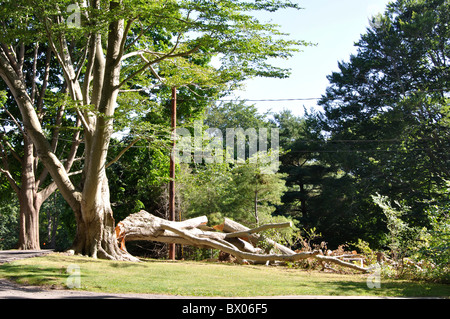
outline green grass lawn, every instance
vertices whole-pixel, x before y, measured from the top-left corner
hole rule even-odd
[[[72,264],[79,266],[81,278],[81,290],[114,293],[148,293],[193,296],[212,296],[235,297],[284,295],[308,295],[398,296],[402,297],[433,296],[450,297],[450,285],[381,279],[381,288],[368,288],[366,283],[367,275],[349,275],[335,274],[282,267],[274,267],[179,261],[174,262],[155,260],[146,260],[140,263],[118,262],[57,254],[52,254],[44,257],[25,259],[6,264],[0,265],[0,278],[8,278],[23,284],[65,286],[68,278],[67,267]]]

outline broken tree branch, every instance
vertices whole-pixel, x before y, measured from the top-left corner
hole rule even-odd
[[[246,260],[261,261],[263,262],[275,260],[288,261],[296,261],[308,258],[317,255],[320,251],[298,253],[293,255],[289,255],[267,254],[268,255],[249,253],[245,252],[235,249],[223,244],[216,241],[211,240],[207,238],[201,238],[191,234],[189,232],[173,227],[169,225],[162,225],[162,228],[169,230],[183,237],[187,238],[192,241],[192,242],[202,246],[210,246],[213,248],[218,249],[231,254],[236,257]]]
[[[241,263],[255,263],[279,261],[294,262],[309,258],[314,258],[321,262],[330,262],[364,272],[369,272],[369,269],[338,259],[341,256],[322,256],[319,250],[297,253],[286,247],[271,240],[265,239],[280,251],[280,254],[264,253],[263,249],[256,247],[262,236],[255,233],[268,229],[288,227],[291,223],[269,224],[251,229],[226,218],[223,224],[211,228],[206,226],[208,220],[206,216],[198,217],[179,222],[169,221],[142,210],[140,212],[130,215],[116,225],[116,237],[121,243],[121,249],[126,250],[124,241],[146,240],[187,245],[203,248],[217,249],[234,256]]]
[[[252,235],[250,234],[261,232],[265,230],[277,228],[283,228],[292,227],[292,224],[289,222],[285,222],[287,223],[267,224],[255,228],[247,230],[234,232],[232,233],[228,233],[225,238],[242,237],[249,237]]]
[[[239,223],[225,217],[223,224],[213,227],[217,230],[222,231],[226,233],[231,233],[239,231],[247,231],[251,229]],[[291,255],[296,253],[289,248],[274,241],[270,239],[266,239],[267,243],[271,245],[276,249],[277,249],[282,253]],[[252,234],[247,238],[251,244],[256,245],[261,240],[261,236],[257,234]]]

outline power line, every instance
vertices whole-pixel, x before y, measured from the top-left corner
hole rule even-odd
[[[180,97],[176,100],[183,102],[193,102],[201,100],[213,102],[276,102],[299,101],[306,101],[319,100],[327,96],[315,97],[309,97],[287,98],[275,98],[253,99],[236,98],[234,99],[230,98],[226,99],[206,97],[199,96],[199,99],[185,98]],[[345,99],[345,102],[360,100],[367,98],[373,98],[391,96],[397,96],[394,94],[387,93],[385,94],[378,94],[359,96],[354,96],[348,97],[344,96],[336,98],[329,100],[336,100],[340,101]],[[437,89],[418,91],[414,91],[406,92],[405,95],[410,95],[414,93],[421,93],[450,92],[450,89],[446,88],[440,88],[442,89]],[[164,102],[171,101],[171,98],[157,98],[160,102]],[[4,119],[0,119],[1,120],[6,120]]]
[[[215,102],[275,102],[298,101],[304,101],[319,100],[323,98],[327,98],[326,96],[316,97],[309,97],[287,98],[275,98],[253,99],[248,99],[238,98],[234,99],[230,98],[224,99],[218,98],[202,97],[201,96],[197,99],[178,97],[178,101],[186,102],[193,101],[191,102],[201,100]],[[391,96],[397,96],[396,94],[388,93],[382,94],[371,94],[360,96],[344,96],[336,98],[329,100],[337,100],[341,101],[345,99],[346,102],[355,101],[359,101],[363,100],[367,98],[375,98]],[[450,92],[450,88],[441,88],[437,89],[421,90],[405,92],[404,96],[408,96],[416,93],[425,94],[423,93]],[[160,101],[170,101],[170,98],[160,98]]]

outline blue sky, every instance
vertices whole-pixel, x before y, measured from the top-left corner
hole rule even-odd
[[[368,20],[371,16],[384,11],[390,0],[300,0],[299,3],[303,10],[285,10],[274,13],[257,14],[260,21],[279,24],[283,32],[289,33],[291,38],[317,43],[317,46],[303,48],[303,52],[296,53],[290,60],[276,60],[274,65],[291,68],[291,77],[287,79],[272,79],[258,78],[248,81],[244,90],[234,93],[237,98],[249,100],[315,98],[319,97],[324,93],[328,83],[326,76],[332,72],[338,70],[338,61],[348,60],[350,54],[356,52],[354,44],[366,30],[369,24]],[[308,101],[248,102],[256,105],[261,113],[270,109],[276,113],[284,109],[290,109],[295,115],[302,116],[304,105],[307,109],[316,108],[316,100]]]

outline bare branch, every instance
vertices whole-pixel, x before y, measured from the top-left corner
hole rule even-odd
[[[152,65],[149,65],[149,68],[151,72],[160,82],[164,82],[164,79],[159,76],[159,75],[153,67]],[[147,63],[149,62],[141,53],[141,58]]]
[[[46,55],[45,68],[43,82],[40,93],[38,99],[36,107],[38,114],[40,114],[42,110],[45,93],[48,83],[50,68],[50,64],[52,52],[52,50],[50,46],[48,46],[47,49]]]
[[[141,92],[150,90],[160,86],[160,83],[159,85],[155,85],[143,88],[137,89],[127,89],[119,90],[119,93],[134,92]]]
[[[38,55],[39,43],[37,42],[34,49],[33,65],[32,70],[32,84],[31,97],[30,97],[33,104],[34,104],[36,93],[36,85],[37,67],[37,61]]]
[[[93,77],[93,68],[95,60],[96,44],[96,37],[91,34],[89,36],[89,44],[87,50],[88,54],[87,59],[87,63],[85,72],[83,86],[82,85],[83,104],[85,105],[89,105],[90,103],[89,91],[91,82]]]
[[[16,160],[21,164],[22,164],[22,160],[19,155],[15,152],[14,147],[9,143],[10,142],[3,137],[4,133],[1,133],[0,136],[0,147],[2,150],[2,152],[4,152],[4,149],[2,145],[1,140],[3,140],[3,141],[10,150],[11,153]],[[6,152],[4,153],[5,155],[6,153]]]
[[[123,55],[122,57],[122,61],[123,61],[131,57],[136,56],[141,56],[143,53],[156,54],[156,52],[154,52],[147,50],[137,50],[139,51],[134,51]]]
[[[19,72],[23,74],[22,70],[23,70],[24,59],[25,55],[25,46],[24,42],[21,41],[20,43],[20,47],[18,51],[19,54],[18,59]]]
[[[2,160],[3,165],[4,169],[0,167],[0,173],[3,173],[6,177],[14,191],[19,195],[20,189],[10,172],[7,157],[7,155],[3,146],[1,142],[0,144],[0,156]]]
[[[333,256],[328,256],[318,255],[314,257],[320,261],[325,262],[325,261],[333,263],[346,267],[350,268],[363,272],[369,272],[369,269],[362,267],[356,265],[352,263],[346,262],[337,258]]]
[[[176,53],[174,53],[177,49],[179,45],[182,34],[179,33],[176,40],[174,47],[167,53],[151,52],[147,50],[142,50],[130,53],[124,56],[128,57],[136,55],[140,55],[144,53],[149,53],[157,56],[155,59],[144,64],[141,68],[134,72],[119,84],[119,88],[121,87],[129,81],[139,74],[143,72],[152,65],[164,60],[177,57],[181,57],[189,55],[199,50],[200,44],[193,48],[187,51]]]
[[[132,25],[136,19],[137,18],[134,18],[127,21],[126,25],[120,45],[120,49],[119,51],[118,58],[116,61],[116,63],[121,63],[119,62],[123,60],[122,58],[125,50],[125,45],[128,33],[130,30]]]
[[[226,238],[241,237],[249,237],[254,233],[260,232],[268,229],[292,227],[292,223],[290,222],[285,222],[287,223],[267,224],[255,228],[247,230],[230,233],[226,234]]]
[[[78,81],[80,75],[82,70],[83,70],[83,66],[85,62],[87,57],[90,40],[91,35],[89,35],[87,41],[83,54],[80,58],[77,63],[78,71],[77,69],[74,81]]]
[[[106,168],[107,168],[116,162],[122,157],[124,153],[137,143],[141,138],[138,138],[134,140],[125,148],[111,161],[107,164],[106,163]]]
[[[17,193],[15,194],[19,194],[20,190],[20,188],[19,187],[10,173],[9,170],[6,170],[0,167],[0,173],[3,173],[5,175],[14,191]]]
[[[244,252],[230,247],[216,241],[211,240],[206,238],[202,238],[192,235],[187,231],[182,230],[169,225],[161,225],[161,228],[171,231],[185,238],[186,238],[199,245],[210,246],[216,249],[219,249],[225,252],[233,255],[242,259],[245,259],[263,262],[271,261],[275,260],[286,261],[297,261],[302,259],[306,259],[317,255],[320,251],[308,252],[303,252],[292,255],[266,254],[268,255],[250,253]]]
[[[0,47],[1,47],[11,66],[14,70],[17,76],[23,81],[23,75],[18,64],[16,55],[13,49],[9,47],[3,43],[0,43]]]
[[[235,256],[240,263],[248,262],[265,263],[272,261],[289,261],[293,262],[304,259],[313,258],[321,262],[331,262],[363,272],[369,272],[368,268],[362,267],[337,259],[342,256],[334,257],[320,255],[320,251],[317,250],[297,253],[289,249],[285,249],[281,254],[265,254],[263,250],[257,247],[253,247],[251,241],[248,242],[232,236],[227,236],[233,234],[237,235],[240,232],[226,233],[220,231],[227,229],[246,228],[246,227],[238,223],[227,220],[221,225],[211,228],[206,226],[207,220],[205,216],[193,219],[189,219],[182,222],[169,221],[155,216],[143,210],[139,212],[131,215],[119,222],[116,228],[116,237],[121,243],[121,248],[125,250],[125,240],[148,240],[169,243],[185,244],[203,248],[208,248],[217,249]],[[291,223],[281,223],[265,225],[254,229],[247,229],[238,235],[244,235],[253,233],[264,229],[286,227]],[[219,230],[214,232],[208,229],[214,229]]]
[[[16,125],[17,127],[25,138],[26,134],[23,128],[19,123],[15,117],[11,114],[5,106],[3,106],[3,107],[5,111],[10,117]]]

